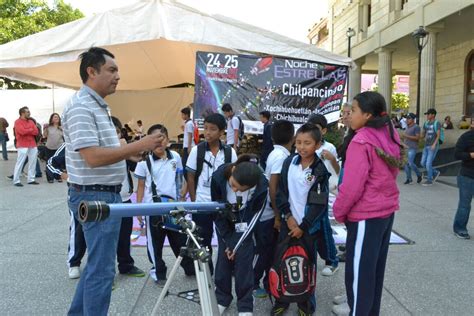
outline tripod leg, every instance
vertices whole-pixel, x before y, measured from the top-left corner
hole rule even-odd
[[[215,296],[214,287],[211,277],[208,263],[204,263],[199,260],[195,260],[194,263],[196,272],[196,276],[200,298],[200,302],[202,314],[203,315],[219,316],[220,314],[218,308],[217,301]]]
[[[181,262],[184,258],[180,255],[177,259],[164,286],[158,300],[153,309],[151,315],[158,315],[159,306],[168,292],[168,289],[171,284],[174,277],[179,267]]]

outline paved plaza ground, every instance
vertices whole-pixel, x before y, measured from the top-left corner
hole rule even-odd
[[[441,182],[429,187],[415,185],[403,186],[404,175],[400,174],[398,181],[401,193],[401,210],[396,214],[394,228],[397,232],[413,241],[411,245],[394,245],[390,247],[385,279],[381,315],[472,315],[474,298],[474,240],[460,240],[452,234],[452,220],[457,206],[458,194],[454,177],[442,177]],[[68,278],[66,260],[69,218],[66,205],[66,185],[62,183],[48,184],[44,178],[39,179],[40,186],[26,185],[26,179],[22,178],[24,188],[15,187],[5,176],[12,174],[16,156],[10,153],[10,161],[0,161],[0,258],[0,315],[64,315],[69,307],[77,282]],[[148,277],[132,278],[119,275],[115,278],[117,287],[113,292],[110,310],[110,315],[149,315],[162,289]],[[317,315],[331,315],[332,297],[344,293],[344,263],[334,277],[325,277],[318,273],[317,294]],[[160,310],[160,315],[200,315],[199,305],[176,296],[168,296]],[[174,293],[196,288],[195,278],[186,277],[180,269],[171,290]],[[148,271],[150,265],[144,248],[133,248],[132,253],[138,267]],[[271,308],[269,299],[256,299],[254,315],[268,315]],[[169,248],[165,252],[169,271],[175,259]],[[235,300],[226,315],[237,314]],[[474,234],[474,223],[471,219],[468,227]],[[323,267],[319,261],[318,271]],[[295,314],[294,309],[287,314]]]

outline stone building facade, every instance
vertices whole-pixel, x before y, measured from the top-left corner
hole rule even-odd
[[[348,48],[347,28],[351,28],[356,32],[351,39],[350,53],[357,67],[350,71],[349,100],[360,91],[361,73],[379,73],[379,90],[389,101],[392,90],[392,76],[396,74],[410,75],[410,112],[416,112],[417,88],[418,77],[420,74],[420,116],[423,121],[423,113],[429,108],[436,108],[440,119],[447,115],[452,117],[453,122],[458,122],[462,115],[474,115],[474,0],[328,0],[329,15],[316,24],[309,31],[308,37],[311,43],[342,55],[347,55]],[[418,53],[412,33],[422,25],[428,33],[424,41],[425,45],[421,54],[421,71],[418,75]],[[322,37],[316,35],[325,33],[324,46],[319,41]]]

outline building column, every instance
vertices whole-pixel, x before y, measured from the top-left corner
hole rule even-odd
[[[421,62],[420,85],[420,117],[430,108],[435,108],[435,96],[436,74],[437,39],[437,33],[430,29],[427,38],[427,44],[423,49],[421,55]]]
[[[392,57],[393,49],[384,48],[380,48],[375,51],[378,55],[378,92],[385,98],[387,106],[387,113],[391,114],[391,108],[392,82]]]
[[[365,62],[365,58],[360,58],[362,59],[355,60],[354,63],[356,64],[356,68],[350,68],[349,71],[349,85],[348,102],[351,102],[353,100],[354,96],[361,92],[361,84],[362,66]]]

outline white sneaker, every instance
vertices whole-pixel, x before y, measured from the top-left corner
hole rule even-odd
[[[344,293],[343,295],[339,295],[334,297],[333,299],[333,303],[337,305],[339,305],[347,302],[347,297]]]
[[[226,306],[218,305],[219,314],[222,315],[227,308]]]
[[[346,303],[345,303],[338,305],[334,305],[332,309],[332,312],[337,315],[340,316],[348,316],[350,312],[350,308],[348,304]]]
[[[337,270],[338,272],[339,267],[334,267],[327,265],[326,265],[321,272],[322,275],[325,276],[330,276],[334,275]]]
[[[80,268],[76,266],[72,267],[70,267],[69,270],[69,278],[72,279],[76,279],[80,277]]]
[[[239,312],[238,315],[241,316],[253,316],[253,313],[251,312]]]

